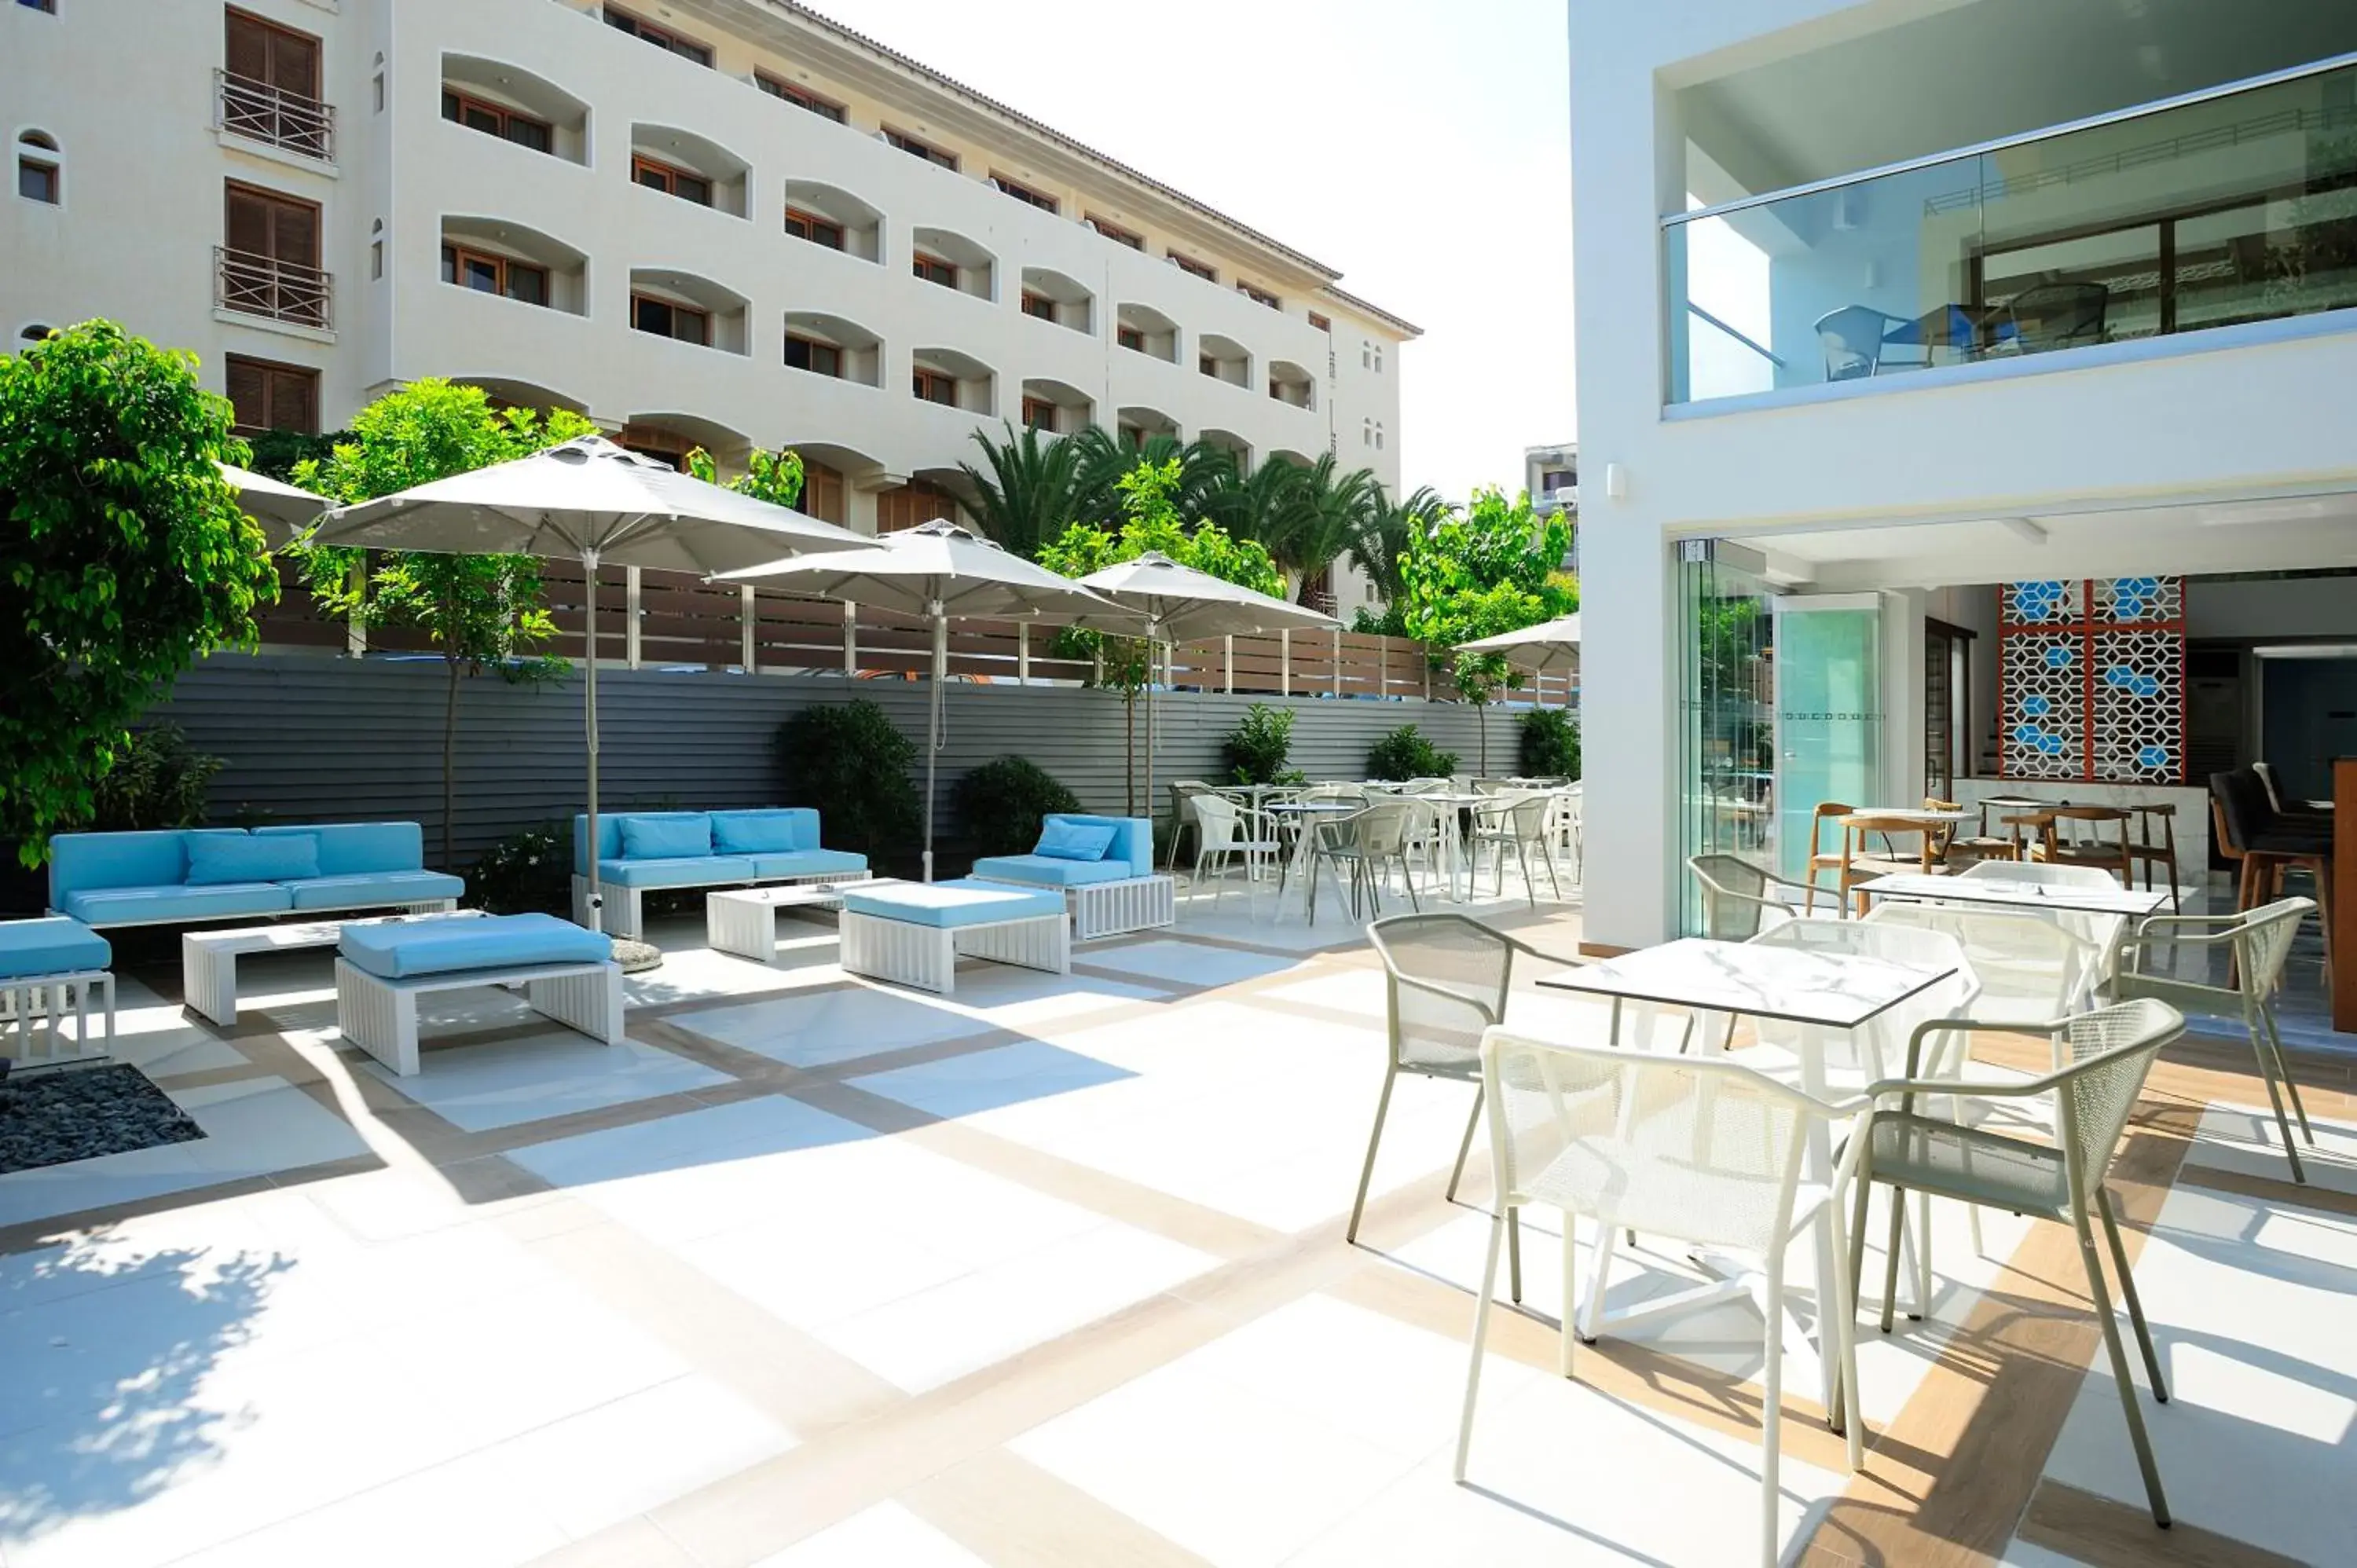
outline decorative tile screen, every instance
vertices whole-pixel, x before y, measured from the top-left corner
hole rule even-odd
[[[2180,782],[2185,764],[2184,587],[2180,577],[2011,582],[2000,588],[1999,650],[2001,770],[2005,778],[2122,782]]]

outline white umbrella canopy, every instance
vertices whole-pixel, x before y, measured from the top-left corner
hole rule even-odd
[[[333,504],[328,499],[277,479],[229,464],[216,462],[221,476],[238,493],[241,510],[262,525],[273,549],[287,542]]]
[[[1553,620],[1458,645],[1458,652],[1501,655],[1519,668],[1541,673],[1578,668],[1580,658],[1580,618],[1577,613]]]
[[[1020,618],[1132,636],[1144,635],[1147,618],[944,519],[937,519],[877,539],[880,548],[807,555],[742,570],[715,573],[716,580],[768,582],[786,591],[869,605],[931,618],[933,637],[923,853],[923,879],[932,881],[935,771],[942,738],[942,696],[947,675],[947,625],[952,618]]]
[[[597,837],[598,830],[596,626],[597,570],[602,564],[709,574],[776,559],[801,551],[872,553],[872,542],[849,531],[704,481],[593,435],[577,438],[508,462],[452,476],[324,514],[313,537],[317,544],[440,553],[511,553],[581,561],[586,579],[585,720],[587,747],[587,904],[592,929],[601,925]]]
[[[1087,587],[1146,614],[1150,623],[1145,635],[1157,644],[1175,644],[1216,637],[1262,635],[1295,629],[1339,629],[1340,622],[1315,609],[1269,596],[1178,563],[1160,552],[1151,552],[1079,579]],[[1146,688],[1146,803],[1149,821],[1153,816],[1156,727],[1154,682]]]

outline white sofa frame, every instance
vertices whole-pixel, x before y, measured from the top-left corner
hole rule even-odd
[[[2,1052],[17,1067],[39,1067],[101,1058],[110,1056],[116,1034],[114,977],[105,970],[85,970],[38,975],[12,976],[0,981],[0,1032],[13,1022],[16,1049]],[[88,1026],[91,989],[102,992],[105,1046],[94,1047]],[[63,1018],[70,1010],[75,1022],[70,1043],[62,1036]],[[39,1015],[44,1026],[40,1036],[35,1034],[35,1015]]]
[[[413,1076],[419,1071],[420,1058],[416,1008],[418,995],[431,992],[482,986],[521,987],[530,1006],[602,1044],[612,1047],[622,1042],[624,1010],[621,967],[612,961],[474,969],[392,979],[363,970],[339,956],[336,963],[338,1023],[345,1038],[401,1076]]]
[[[954,993],[956,959],[969,956],[1062,974],[1070,973],[1071,919],[1068,914],[1029,916],[956,927],[936,927],[846,909],[839,919],[841,965],[847,972],[916,987],[947,996]]]
[[[1084,941],[1146,929],[1175,926],[1177,917],[1174,876],[1157,874],[1118,881],[1077,885],[1028,882],[1000,875],[977,875],[974,880],[1031,890],[1060,892],[1065,895],[1073,941]]]
[[[602,924],[592,928],[588,905],[589,879],[576,874],[571,878],[573,922],[619,938],[643,940],[643,895],[650,893],[684,893],[748,886],[854,882],[872,879],[872,871],[862,869],[857,871],[747,878],[732,878],[705,883],[689,883],[662,887],[629,887],[601,881],[598,886],[604,901]]]

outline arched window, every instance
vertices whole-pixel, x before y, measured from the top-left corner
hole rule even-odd
[[[17,190],[20,197],[51,205],[62,204],[62,155],[55,139],[45,132],[28,129],[17,136]]]

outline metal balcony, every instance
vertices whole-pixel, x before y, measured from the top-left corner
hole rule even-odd
[[[215,128],[323,162],[333,160],[334,108],[322,102],[219,69],[215,70]]]
[[[332,277],[324,270],[283,262],[269,256],[215,247],[215,304],[218,308],[324,330],[331,325]]]

